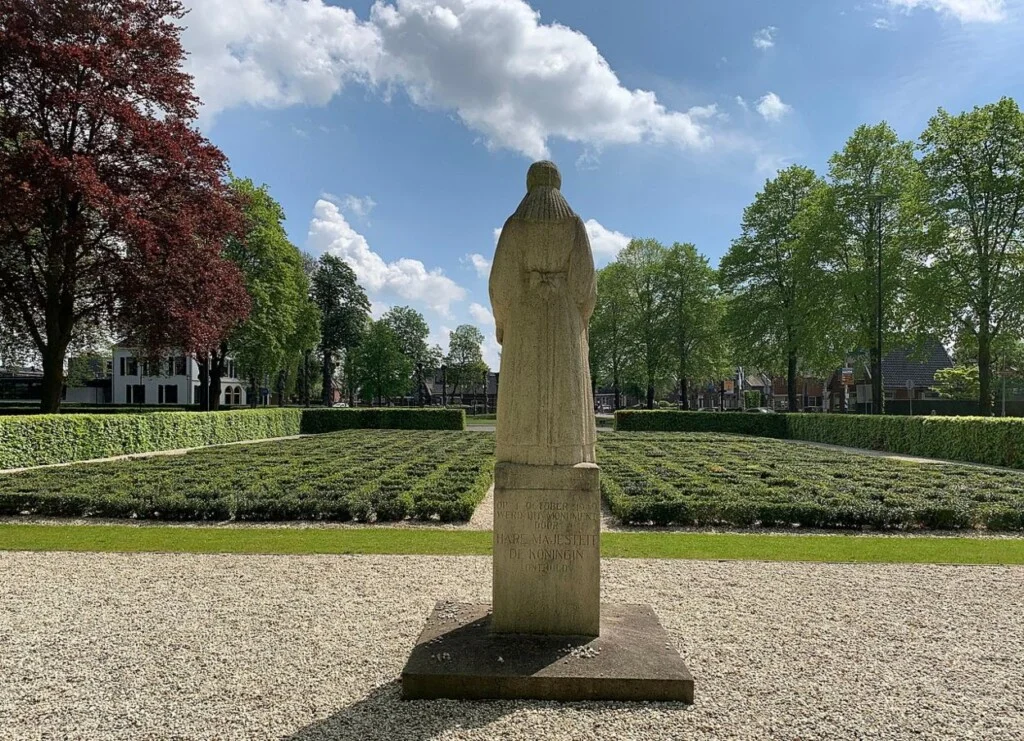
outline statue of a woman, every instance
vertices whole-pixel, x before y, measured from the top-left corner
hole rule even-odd
[[[498,341],[502,346],[497,418],[497,460],[537,465],[570,465],[595,462],[594,444],[596,435],[588,353],[588,323],[596,302],[596,276],[590,244],[582,219],[573,212],[560,192],[561,178],[555,164],[543,160],[530,166],[527,177],[527,195],[504,225],[496,248],[489,285]]]

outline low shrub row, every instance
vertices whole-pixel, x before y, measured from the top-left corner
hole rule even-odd
[[[303,434],[315,434],[350,429],[403,429],[426,430],[465,430],[466,419],[464,410],[447,408],[357,408],[335,409],[304,409],[302,415],[301,430]]]
[[[623,431],[676,431],[742,434],[818,442],[919,456],[1017,468],[1024,468],[1024,419],[1016,418],[863,415],[843,414],[767,414],[640,410],[616,412],[616,429]]]
[[[625,523],[644,525],[906,529],[957,529],[983,527],[992,530],[1024,530],[1024,474],[1014,471],[999,471],[951,464],[917,463],[786,444],[770,439],[745,439],[717,435],[625,434],[602,436],[600,450],[602,492],[613,514]]]
[[[179,456],[165,456],[33,470],[0,476],[0,515],[133,518],[172,520],[358,520],[362,522],[411,519],[467,520],[488,489],[493,475],[494,436],[489,434],[441,431],[392,431],[370,430],[341,432],[315,437],[195,451]]]
[[[357,428],[430,429],[464,429],[464,413],[460,410],[410,409],[329,409],[261,408],[211,413],[176,412],[108,415],[74,414],[0,417],[0,470],[156,451],[193,447]]]

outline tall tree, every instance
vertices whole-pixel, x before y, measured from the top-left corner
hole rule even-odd
[[[610,381],[614,395],[614,409],[622,407],[621,393],[625,380],[630,345],[627,328],[628,302],[623,265],[615,262],[598,271],[598,300],[589,326],[589,343],[591,354],[591,373],[596,382]]]
[[[482,357],[481,346],[485,338],[478,328],[473,325],[464,324],[457,327],[451,334],[449,340],[449,351],[445,359],[447,366],[447,379],[450,386],[449,404],[460,388],[467,388],[484,382],[489,369]]]
[[[191,79],[181,68],[185,57],[180,41],[183,6],[176,0],[0,0],[0,308],[5,320],[30,337],[43,364],[42,410],[50,413],[59,409],[66,352],[79,331],[113,322],[149,355],[171,347],[191,352],[215,345],[247,312],[248,300],[238,269],[220,253],[224,238],[236,227],[238,215],[222,181],[225,170],[225,156],[191,126],[197,112]]]
[[[724,324],[739,362],[774,373],[784,369],[787,380],[788,409],[797,409],[796,379],[802,363],[812,367],[820,362],[818,336],[812,323],[815,316],[822,314],[818,252],[820,248],[801,228],[809,198],[822,184],[811,169],[793,164],[768,182],[744,211],[741,236],[734,241],[720,263],[719,275],[722,288],[729,296]]]
[[[636,367],[646,391],[646,407],[653,410],[656,386],[664,380],[669,372],[668,367],[670,348],[668,313],[664,293],[664,263],[667,252],[663,245],[653,239],[633,239],[618,257],[626,296],[626,334],[632,344]]]
[[[279,372],[295,364],[303,352],[316,346],[320,334],[319,313],[310,296],[310,288],[301,253],[289,240],[283,225],[285,214],[279,203],[271,197],[266,185],[257,187],[250,179],[232,178],[230,186],[243,209],[245,225],[241,234],[228,240],[225,253],[242,271],[253,304],[248,318],[211,352],[210,382],[211,386],[211,410],[219,406],[222,376],[226,370],[226,358],[229,352],[234,355],[241,375],[250,379],[253,385],[273,375],[279,384],[287,384],[287,373],[283,377]]]
[[[386,397],[406,393],[413,363],[402,347],[402,339],[384,318],[377,321],[370,321],[364,336],[354,356],[354,364],[363,398],[371,403],[375,400],[379,407]]]
[[[909,266],[907,257],[920,237],[920,178],[912,142],[901,141],[887,123],[859,126],[842,149],[830,158],[829,187],[817,189],[808,228],[821,248],[820,257],[827,274],[829,291],[832,297],[830,315],[835,318],[827,331],[838,352],[869,349],[869,366],[873,387],[874,410],[882,414],[884,401],[881,356],[878,351],[879,248],[881,244],[881,293],[883,345],[887,345],[905,332],[906,282]]]
[[[424,398],[423,378],[418,375],[421,368],[424,375],[431,373],[440,365],[440,348],[428,346],[429,326],[422,314],[409,306],[397,306],[387,310],[382,319],[397,337],[402,354],[409,360],[410,373],[409,388],[416,387],[416,391],[421,400]]]
[[[354,395],[356,384],[356,374],[354,364],[354,352],[366,329],[370,314],[370,302],[364,290],[358,283],[353,269],[339,258],[330,254],[324,254],[319,260],[312,279],[312,295],[321,315],[321,330],[320,347],[322,355],[322,398],[324,406],[330,406],[333,398],[334,358],[339,353],[344,353],[346,368],[345,376],[349,395],[349,403],[354,405]]]
[[[940,108],[921,136],[922,165],[933,236],[920,256],[920,264],[914,283],[915,304],[925,324],[948,338],[961,333],[972,337],[977,350],[979,404],[982,415],[992,412],[993,349],[1006,331],[1018,332],[1024,321],[1024,116],[1012,98],[953,116]]]
[[[716,274],[705,256],[701,255],[692,243],[675,243],[666,253],[662,267],[663,300],[667,316],[667,333],[673,365],[683,408],[689,410],[689,381],[719,378],[727,371],[725,345],[721,324],[724,307],[716,282]]]

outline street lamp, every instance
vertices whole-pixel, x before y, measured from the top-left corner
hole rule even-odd
[[[884,386],[882,374],[883,345],[882,338],[883,311],[882,302],[883,280],[883,246],[882,235],[883,213],[883,204],[888,195],[876,193],[869,196],[875,207],[877,248],[876,269],[876,304],[875,308],[876,334],[875,340],[877,363],[873,380],[873,396],[877,393],[877,397],[874,401],[878,414],[884,414]]]

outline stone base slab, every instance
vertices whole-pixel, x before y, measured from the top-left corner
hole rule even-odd
[[[674,701],[688,703],[694,702],[694,680],[650,605],[602,604],[600,637],[501,633],[492,631],[490,605],[447,602],[437,602],[401,674],[404,699],[528,699],[570,701],[604,700],[625,701]]]

